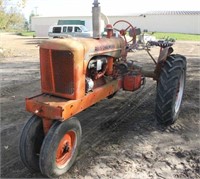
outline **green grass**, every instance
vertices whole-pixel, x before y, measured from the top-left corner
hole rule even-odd
[[[156,39],[161,39],[172,38],[176,40],[191,41],[200,41],[200,35],[195,34],[191,34],[175,33],[166,33],[156,32],[152,35],[156,37]]]
[[[175,33],[166,33],[160,32],[156,32],[152,35],[156,37],[156,39],[162,39],[171,38],[176,40],[191,41],[200,41],[200,35],[195,34],[191,34]],[[29,36],[33,37],[35,36],[35,32],[31,31],[21,31],[23,32],[18,32],[17,35],[24,36]]]
[[[35,36],[35,32],[31,31],[23,31],[21,32],[17,32],[17,35],[24,36],[29,36],[34,37]]]

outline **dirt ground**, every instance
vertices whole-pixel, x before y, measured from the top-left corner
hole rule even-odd
[[[105,99],[77,115],[81,123],[83,132],[81,148],[79,155],[75,163],[69,172],[58,178],[94,179],[100,178],[105,179],[109,178],[116,179],[131,179],[135,178],[144,179],[148,178],[159,179],[171,179],[200,178],[200,96],[200,42],[181,42],[177,41],[174,47],[175,52],[186,56],[188,65],[187,70],[187,75],[186,88],[179,118],[175,124],[166,128],[159,126],[156,122],[154,113],[156,84],[152,79],[148,80],[144,88],[133,93],[129,92],[119,91],[113,99]],[[1,94],[0,98],[1,116],[1,178],[45,178],[39,173],[31,173],[23,164],[20,159],[18,149],[19,139],[22,128],[25,123],[32,115],[25,111],[25,98],[40,93],[40,81],[38,45],[42,39],[25,38],[10,34],[0,33],[0,66]],[[130,54],[128,58],[140,61],[146,64],[152,63],[145,51],[137,51]],[[152,54],[156,57],[158,50],[156,47],[152,49]]]

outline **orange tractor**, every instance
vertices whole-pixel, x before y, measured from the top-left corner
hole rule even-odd
[[[69,170],[76,158],[80,145],[82,132],[80,122],[73,116],[103,99],[113,97],[118,90],[134,91],[140,88],[144,83],[147,76],[157,81],[156,110],[156,117],[158,121],[163,124],[170,124],[174,123],[178,116],[184,90],[186,74],[186,58],[180,55],[173,54],[172,43],[168,42],[149,42],[150,45],[155,45],[160,47],[160,54],[157,61],[154,60],[155,66],[151,71],[146,71],[132,61],[127,59],[127,54],[128,40],[125,38],[128,31],[132,38],[130,41],[135,42],[135,29],[130,23],[123,20],[114,23],[113,26],[108,24],[106,27],[107,32],[106,37],[101,37],[100,26],[100,8],[98,0],[94,0],[92,12],[93,16],[93,38],[57,38],[44,41],[40,46],[41,94],[26,99],[26,110],[34,114],[28,121],[23,128],[20,140],[20,155],[22,160],[26,167],[33,171],[39,171],[44,175],[51,177],[55,177],[63,174]],[[119,23],[125,23],[128,27],[121,29],[116,28]]]

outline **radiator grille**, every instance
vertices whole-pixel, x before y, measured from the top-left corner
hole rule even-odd
[[[41,73],[41,79],[42,89],[46,91],[53,92],[52,80],[51,76],[51,72],[50,51],[47,49],[41,49],[40,52],[40,57]]]
[[[73,89],[73,59],[71,53],[64,51],[52,51],[52,58],[53,70],[55,87],[55,91],[58,93],[65,93],[72,94],[74,90]]]
[[[67,94],[73,94],[74,90],[74,85],[73,80],[74,82],[73,69],[73,55],[72,53],[68,51],[52,50],[45,49],[41,49],[40,55],[41,65],[41,70],[42,88],[46,93],[57,94],[60,96]]]

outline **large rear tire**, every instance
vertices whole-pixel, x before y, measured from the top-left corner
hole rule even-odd
[[[155,111],[156,113],[156,117],[158,122],[165,125],[170,125],[174,123],[177,119],[180,111],[180,108],[183,96],[186,78],[186,59],[184,56],[178,55],[172,55],[167,58],[161,71],[157,86],[156,105]]]
[[[40,148],[41,148],[44,137],[43,127],[42,120],[41,118],[35,115],[29,119],[23,128],[20,139],[19,150],[21,159],[25,166],[30,170],[34,172],[38,172],[40,171],[39,164],[39,160]]]
[[[57,121],[52,125],[45,138],[42,145],[40,153],[40,159],[39,163],[40,165],[40,169],[43,175],[45,175],[49,177],[57,177],[67,172],[73,164],[77,156],[81,141],[81,136],[82,134],[80,122],[75,118],[73,116],[72,118],[63,122]]]

